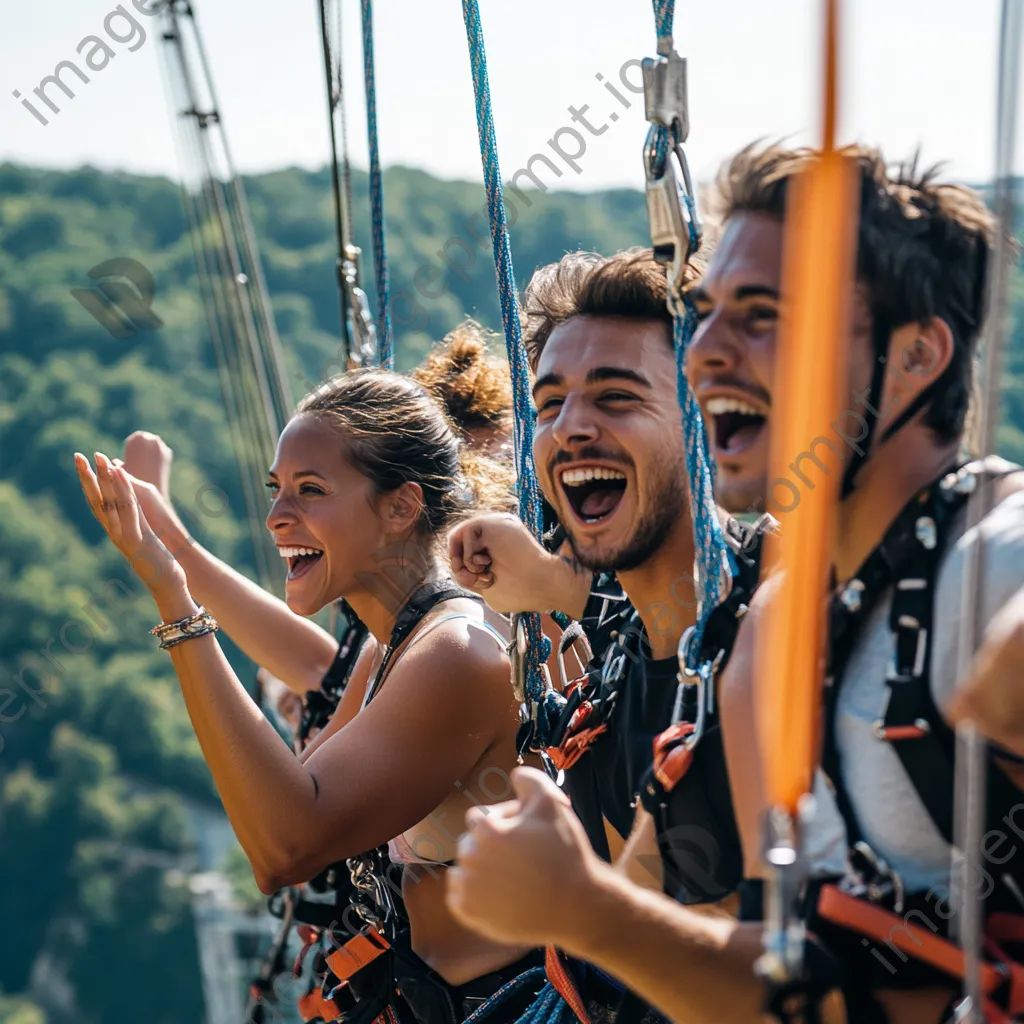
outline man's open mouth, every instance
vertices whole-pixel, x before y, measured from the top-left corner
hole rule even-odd
[[[756,441],[767,422],[767,417],[753,406],[741,400],[732,398],[716,397],[706,401],[704,407],[707,417],[710,421],[710,431],[714,449],[721,455],[735,455],[745,450]]]
[[[605,467],[574,467],[563,470],[559,478],[567,500],[578,519],[587,524],[596,524],[606,519],[614,513],[626,491],[627,479],[625,474],[617,470]]]
[[[292,581],[305,575],[323,556],[323,550],[301,547],[283,547],[278,547],[279,555],[287,560],[288,568],[287,580]]]

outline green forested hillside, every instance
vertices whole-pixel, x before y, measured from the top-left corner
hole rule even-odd
[[[139,427],[161,433],[176,451],[174,491],[184,516],[199,539],[238,567],[250,567],[241,493],[203,315],[194,287],[193,257],[177,186],[168,180],[82,170],[62,173],[0,164],[0,830],[0,1021],[34,1024],[71,1018],[80,1024],[199,1024],[204,1012],[187,878],[193,842],[185,807],[216,800],[167,660],[147,634],[156,613],[87,511],[72,465],[73,451],[118,453],[124,436]],[[384,175],[399,369],[411,369],[430,345],[469,313],[496,329],[500,325],[481,187],[436,180],[419,171],[395,168]],[[246,184],[294,391],[337,358],[338,311],[328,174],[290,170],[254,177]],[[513,197],[512,241],[519,283],[536,267],[580,246],[609,252],[647,240],[646,215],[640,192],[619,191],[580,196],[566,194]],[[120,340],[112,338],[69,293],[89,285],[89,268],[117,256],[137,259],[153,272],[161,329]],[[1008,424],[1002,432],[1004,454],[1024,462],[1024,345],[1018,337],[1007,372]],[[228,494],[227,512],[202,515],[195,497],[205,483]],[[366,203],[356,208],[356,240],[370,253]],[[253,671],[235,651],[232,658],[248,684]],[[355,195],[365,196],[365,176],[356,174]]]
[[[203,1007],[186,877],[192,843],[183,798],[215,805],[215,796],[166,659],[148,635],[155,611],[89,514],[70,461],[73,451],[117,453],[126,434],[140,427],[161,433],[175,449],[174,496],[198,538],[238,567],[251,564],[240,512],[244,507],[202,309],[195,294],[193,256],[177,185],[168,180],[82,170],[64,173],[0,164],[0,780],[0,1021],[41,1024],[40,1004],[51,1018],[111,1024],[199,1024]],[[435,180],[415,170],[395,169],[385,175],[398,368],[408,369],[468,312],[494,327],[500,326],[481,187]],[[328,174],[287,170],[250,179],[246,184],[295,395],[338,355],[338,308]],[[512,227],[518,277],[578,246],[609,252],[645,241],[645,214],[640,193],[612,192],[589,196],[531,194]],[[157,286],[153,307],[165,327],[125,339],[113,339],[69,293],[90,286],[90,268],[117,256],[137,259],[152,271]],[[224,489],[230,502],[226,515],[201,515],[195,495],[206,482]],[[370,253],[366,203],[356,209],[356,240]],[[253,671],[236,652],[234,661],[248,684]],[[365,175],[355,175],[355,195],[365,195]]]

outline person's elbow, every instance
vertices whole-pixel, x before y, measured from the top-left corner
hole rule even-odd
[[[283,888],[305,884],[327,865],[317,858],[310,856],[309,847],[303,849],[289,844],[264,857],[259,865],[253,864],[253,870],[257,886],[262,893],[269,896]]]

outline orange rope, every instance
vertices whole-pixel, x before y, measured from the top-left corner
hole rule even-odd
[[[831,538],[837,489],[842,472],[831,424],[838,417],[845,374],[854,266],[857,178],[853,163],[836,150],[838,0],[824,0],[826,12],[825,70],[822,156],[801,179],[790,184],[783,261],[782,293],[785,298],[778,350],[771,430],[770,481],[785,479],[798,488],[800,498],[794,503],[792,486],[787,489],[780,532],[768,541],[769,566],[783,574],[759,637],[758,664],[763,674],[756,689],[763,709],[759,717],[768,803],[795,813],[801,796],[810,791],[817,752]],[[827,476],[811,466],[806,484],[790,468],[801,453],[809,451],[829,467]],[[832,437],[834,452],[822,443],[812,449],[813,440]]]

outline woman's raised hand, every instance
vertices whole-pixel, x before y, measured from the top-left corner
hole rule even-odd
[[[176,547],[193,543],[188,531],[175,511],[170,496],[170,479],[173,451],[158,435],[143,431],[135,431],[125,440],[123,465],[143,513],[157,535],[167,544]]]
[[[135,494],[128,474],[122,465],[116,465],[102,453],[95,454],[96,472],[82,453],[75,453],[75,464],[83,490],[91,510],[117,548],[128,561],[129,565],[154,596],[187,593],[187,584],[184,571],[150,526]]]
[[[123,464],[128,473],[138,480],[152,485],[161,497],[170,505],[170,478],[174,452],[160,436],[146,431],[135,431],[125,439]]]

